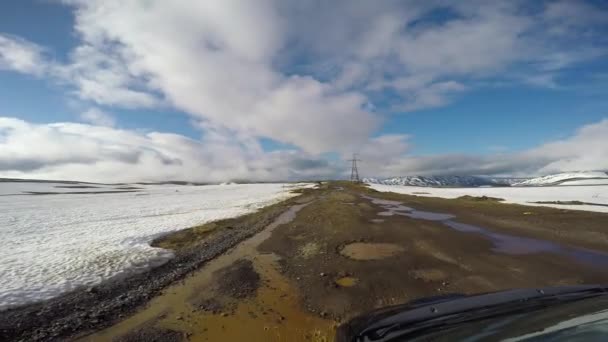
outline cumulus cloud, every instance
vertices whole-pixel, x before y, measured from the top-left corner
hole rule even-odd
[[[579,170],[608,170],[608,118],[601,121],[581,127],[571,136],[562,140],[552,141],[530,149],[519,152],[507,153],[500,152],[482,155],[462,154],[452,154],[421,156],[414,156],[408,155],[407,137],[389,136],[389,146],[399,146],[391,152],[397,153],[400,149],[403,153],[397,156],[392,154],[380,159],[367,158],[371,163],[362,163],[362,169],[369,174],[388,177],[406,175],[485,175],[528,176]],[[368,151],[377,151],[378,141],[372,141],[368,147]]]
[[[45,72],[45,66],[49,63],[44,55],[44,49],[40,46],[17,37],[10,36],[0,33],[0,69],[12,70],[29,74],[39,75]]]
[[[116,119],[94,108],[82,114],[81,119],[94,125],[57,124],[39,125],[11,121],[14,127],[25,125],[37,133],[30,137],[5,133],[4,141],[30,143],[54,137],[57,141],[48,145],[59,151],[64,141],[71,142],[74,136],[83,138],[86,153],[49,154],[55,158],[27,154],[15,148],[5,151],[3,169],[23,174],[26,169],[38,175],[60,176],[62,171],[70,177],[90,173],[103,178],[124,166],[147,165],[137,175],[150,178],[164,164],[162,177],[197,179],[244,178],[267,179],[270,169],[278,172],[275,178],[313,175],[313,171],[323,175],[340,174],[338,163],[324,162],[315,157],[325,152],[361,152],[374,174],[435,173],[507,173],[516,171],[507,161],[525,171],[560,169],[570,165],[561,156],[548,160],[544,156],[525,153],[497,158],[467,155],[409,157],[407,135],[376,136],[386,116],[446,105],[454,98],[483,84],[485,80],[517,82],[558,89],[561,71],[582,62],[603,57],[608,51],[597,28],[606,26],[606,11],[590,3],[554,0],[533,7],[522,1],[492,2],[475,0],[454,2],[389,0],[380,2],[352,0],[321,1],[269,0],[252,1],[242,0],[208,1],[64,0],[74,14],[74,32],[79,42],[63,62],[48,58],[47,48],[14,36],[0,35],[0,68],[49,78],[68,89],[70,96],[95,108],[172,108],[189,114],[206,138],[202,142],[164,133],[140,133],[113,129]],[[296,149],[266,153],[257,141],[262,137],[293,145]],[[189,174],[182,165],[201,167],[205,176]],[[94,132],[123,137],[119,141],[105,138]],[[221,176],[223,168],[231,168],[228,175]],[[3,132],[24,132],[12,127]],[[598,164],[584,159],[585,166]],[[139,143],[128,143],[126,136]]]
[[[114,182],[180,180],[207,182],[219,182],[233,180],[261,181],[339,178],[347,176],[349,166],[343,160],[350,156],[345,154],[341,160],[329,160],[295,150],[264,151],[256,141],[245,136],[239,137],[211,128],[202,140],[194,140],[177,134],[158,132],[143,132],[76,123],[32,124],[15,118],[0,118],[0,176],[7,177],[97,181]],[[426,156],[414,156],[410,154],[409,136],[397,134],[384,135],[372,138],[360,148],[360,173],[365,176],[387,177],[402,175],[432,174],[525,176],[567,171],[608,169],[608,119],[581,127],[572,136],[562,140],[554,141],[520,152],[477,155],[457,154]]]
[[[496,76],[509,68],[524,65],[526,76],[519,81],[555,88],[559,70],[581,61],[606,55],[606,48],[598,47],[593,28],[606,24],[604,11],[591,5],[577,2],[550,2],[533,10],[519,1],[497,2],[472,1],[451,3],[436,1],[385,1],[381,2],[349,1],[312,2],[265,0],[256,2],[236,0],[213,2],[169,1],[65,0],[75,14],[75,31],[81,42],[65,63],[41,62],[41,47],[10,36],[0,43],[4,65],[19,71],[46,74],[69,85],[78,99],[99,105],[139,108],[171,106],[190,114],[197,120],[254,137],[266,137],[296,146],[310,153],[353,150],[365,142],[382,123],[378,112],[412,111],[445,105],[454,97],[470,88],[470,80]]]
[[[90,108],[80,114],[80,119],[88,123],[101,126],[108,126],[110,127],[115,126],[116,122],[115,118],[110,114],[98,108]]]
[[[250,141],[237,141],[232,137],[228,138],[218,134],[210,134],[200,142],[180,135],[160,132],[140,132],[93,125],[70,123],[36,124],[13,118],[0,118],[0,175],[6,177],[117,182],[181,180],[208,182],[217,182],[233,180],[263,181],[325,178],[336,176],[337,169],[326,161],[295,151],[263,152],[261,148]]]

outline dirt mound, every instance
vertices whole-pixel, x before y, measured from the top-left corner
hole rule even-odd
[[[218,271],[217,272],[217,291],[221,294],[229,297],[241,299],[255,296],[257,290],[260,282],[260,275],[254,270],[252,261],[244,259],[242,259],[227,267]]]
[[[396,244],[384,243],[368,243],[358,242],[356,243],[352,243],[345,246],[340,250],[340,254],[354,260],[375,260],[384,259],[398,254],[404,252],[404,248]]]
[[[241,259],[224,268],[218,270],[213,274],[214,280],[210,286],[201,290],[199,295],[190,299],[192,305],[200,310],[210,312],[217,314],[223,312],[233,312],[237,305],[238,300],[254,297],[260,285],[260,276],[255,270],[251,260]]]

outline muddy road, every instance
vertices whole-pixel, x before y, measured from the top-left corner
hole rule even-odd
[[[471,294],[512,288],[599,283],[608,283],[608,218],[606,214],[504,204],[494,200],[470,198],[451,200],[382,193],[347,183],[329,183],[296,199],[277,217],[261,231],[220,256],[210,261],[184,279],[166,288],[138,311],[104,330],[82,336],[83,341],[242,341],[332,341],[338,325],[353,316],[378,307],[449,293]],[[172,249],[190,248],[208,235],[185,231],[162,240],[161,245]]]

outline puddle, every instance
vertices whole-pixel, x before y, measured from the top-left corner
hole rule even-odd
[[[401,215],[416,219],[420,219],[436,221],[442,221],[449,220],[455,217],[455,216],[447,214],[430,212],[414,210],[413,210],[409,213],[405,213],[401,214]]]
[[[398,254],[404,252],[404,248],[396,244],[384,243],[352,243],[345,246],[340,250],[340,254],[354,260],[378,260],[387,258]]]
[[[482,227],[458,222],[453,220],[455,216],[450,214],[422,211],[403,206],[400,202],[380,199],[375,198],[370,196],[362,195],[362,197],[369,200],[374,204],[379,205],[384,211],[378,213],[379,216],[391,216],[396,215],[425,220],[437,221],[450,228],[460,232],[479,234],[490,240],[493,244],[492,250],[499,253],[514,255],[523,255],[537,253],[551,253],[563,255],[574,259],[580,262],[594,267],[605,268],[608,264],[608,254],[582,248],[568,247],[549,241],[506,234],[497,233]],[[408,208],[407,212],[402,208]]]
[[[275,254],[260,254],[256,248],[271,235],[274,229],[293,220],[298,212],[309,203],[293,205],[259,233],[243,241],[239,245],[209,262],[190,276],[164,290],[162,294],[154,298],[141,310],[132,316],[107,329],[83,338],[86,341],[111,340],[151,324],[156,328],[172,330],[187,333],[190,341],[219,341],[223,340],[236,341],[294,341],[329,340],[335,333],[334,328],[335,322],[312,315],[302,309],[298,290],[279,272],[278,258]],[[209,296],[204,291],[218,280],[213,273],[223,269],[242,259],[251,260],[256,273],[260,275],[260,285],[255,296],[251,298],[236,298],[236,308],[230,313],[216,313],[200,310],[192,304],[198,298]]]
[[[346,276],[348,277],[343,277],[335,280],[335,282],[338,286],[343,287],[351,287],[356,285],[358,281],[358,279],[354,277],[352,277]]]

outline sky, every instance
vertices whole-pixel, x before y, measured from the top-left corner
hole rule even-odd
[[[59,179],[108,182],[182,180],[213,182],[240,180],[260,181],[341,178],[349,176],[349,156],[358,152],[362,176],[449,175],[533,176],[566,171],[608,169],[608,2],[598,0],[514,1],[376,1],[342,0],[330,1],[272,0],[176,1],[134,0],[12,0],[0,2],[0,177]]]

